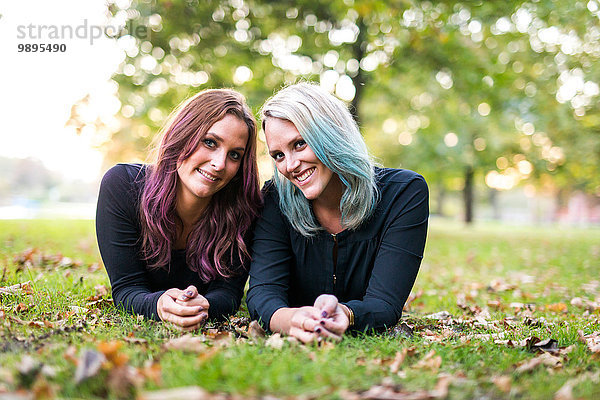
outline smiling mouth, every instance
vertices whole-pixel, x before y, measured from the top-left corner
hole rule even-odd
[[[196,168],[197,173],[198,172],[204,177],[208,179],[213,182],[218,180],[219,178],[210,174],[205,171],[202,170],[198,168]]]
[[[317,167],[313,167],[298,176],[296,176],[296,180],[300,183],[302,183],[305,181],[315,172],[316,168]]]

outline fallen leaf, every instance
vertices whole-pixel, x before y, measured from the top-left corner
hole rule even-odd
[[[588,335],[584,335],[583,331],[579,330],[578,335],[581,341],[586,344],[589,351],[595,354],[600,354],[600,332],[594,332]]]
[[[413,368],[418,369],[428,369],[433,371],[437,371],[440,367],[442,363],[442,358],[438,355],[437,357],[434,350],[432,350],[413,366]]]
[[[451,318],[452,318],[452,316],[449,312],[444,310],[433,314],[426,315],[424,318],[440,320],[445,320]]]
[[[521,373],[530,371],[534,369],[540,365],[544,365],[553,368],[562,368],[562,360],[559,358],[548,353],[544,353],[539,356],[524,362],[518,364],[516,371],[517,373]]]
[[[390,366],[390,372],[394,374],[396,374],[404,361],[408,352],[408,348],[403,348],[402,350],[397,352],[393,361],[391,365]]]
[[[196,386],[192,386],[188,387],[184,387],[162,390],[147,392],[143,392],[138,395],[137,400],[205,400],[211,397],[209,393],[200,387]]]
[[[109,361],[117,367],[123,366],[127,363],[129,359],[127,355],[119,351],[123,344],[122,342],[114,340],[116,341],[102,342],[98,342],[97,348],[106,358]]]
[[[575,383],[574,380],[568,380],[554,395],[553,399],[556,400],[572,400],[574,399],[572,391]]]
[[[84,380],[94,376],[98,373],[102,365],[106,361],[106,357],[101,353],[97,351],[88,349],[83,352],[79,358],[77,362],[77,367],[75,375],[75,383],[78,384]]]
[[[0,294],[30,294],[34,293],[30,285],[31,281],[27,281],[25,282],[16,284],[9,286],[4,287],[0,287]]]
[[[504,393],[509,393],[511,389],[511,378],[508,376],[496,376],[491,379],[491,380],[494,385],[501,391]]]
[[[566,304],[562,303],[553,303],[555,304],[546,305],[546,309],[553,312],[562,313],[566,313],[568,310]]]
[[[272,335],[266,340],[266,346],[275,348],[276,349],[280,349],[282,348],[285,341],[283,339],[279,333],[276,333]]]
[[[251,338],[262,338],[266,336],[266,332],[265,331],[259,323],[255,320],[252,320],[248,326],[248,336]]]
[[[208,347],[206,342],[207,342],[206,336],[197,336],[190,334],[186,334],[186,335],[170,340],[163,345],[164,348],[170,350],[179,350],[183,351],[200,353],[206,351]]]

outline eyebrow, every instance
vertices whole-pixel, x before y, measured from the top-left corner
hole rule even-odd
[[[304,140],[300,134],[299,133],[296,137],[289,141],[287,145],[294,145],[292,144],[299,140]],[[280,152],[280,150],[276,149],[272,151],[269,151],[269,154],[272,158],[274,155],[275,154]]]
[[[220,136],[212,132],[207,132],[206,135],[211,135],[216,140],[221,143],[224,141]],[[242,151],[240,152],[245,152],[245,147],[237,147],[232,150]]]

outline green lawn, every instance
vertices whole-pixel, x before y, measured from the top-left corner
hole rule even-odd
[[[264,338],[248,328],[247,312],[241,311],[226,324],[210,324],[194,337],[173,341],[183,335],[171,327],[123,314],[110,305],[110,293],[103,290],[109,285],[96,248],[93,221],[0,221],[0,332],[0,395],[79,398],[165,398],[165,394],[152,391],[197,386],[220,398],[237,395],[245,397],[358,398],[418,399],[435,398],[502,398],[549,399],[560,390],[558,398],[600,398],[600,229],[577,230],[562,227],[522,228],[489,225],[470,227],[433,221],[422,266],[413,292],[415,296],[398,327],[383,335],[347,337],[340,343],[305,346],[276,337]],[[8,290],[9,286],[29,281],[29,286]],[[195,398],[190,391],[171,398]]]

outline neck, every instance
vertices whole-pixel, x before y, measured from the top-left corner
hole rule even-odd
[[[199,198],[184,190],[182,190],[180,185],[177,186],[176,208],[176,212],[184,224],[184,228],[193,226],[202,214],[204,210],[208,205],[211,199],[212,198]]]
[[[320,224],[330,233],[337,233],[342,232],[340,203],[344,188],[344,185],[336,174],[334,174],[328,185],[320,196],[312,202],[313,211]]]
[[[340,204],[341,198],[345,188],[343,184],[339,178],[337,174],[333,174],[331,179],[327,186],[319,196],[319,197],[312,201],[313,209],[316,207],[317,208],[329,210],[331,211],[336,210],[340,213]]]

